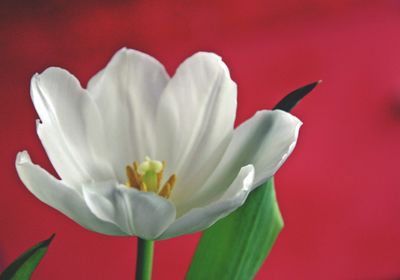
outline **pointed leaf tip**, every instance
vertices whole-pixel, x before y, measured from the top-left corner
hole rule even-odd
[[[283,98],[273,109],[275,110],[279,109],[284,111],[289,112],[295,107],[300,100],[301,100],[309,93],[319,84],[323,81],[319,80],[315,82],[302,87],[293,91]]]
[[[47,246],[51,243],[54,238],[56,234],[54,232],[49,238],[41,242],[43,246]]]
[[[4,270],[0,275],[0,280],[28,280],[31,276],[34,271],[47,251],[48,247],[55,236],[53,233],[49,239],[40,242],[26,251],[21,255]]]

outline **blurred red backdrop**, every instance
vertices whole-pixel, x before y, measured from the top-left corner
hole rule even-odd
[[[276,176],[277,193],[286,226],[256,279],[391,279],[400,276],[400,178],[399,167],[400,145],[400,2],[343,0],[329,1],[306,0],[266,1],[257,0],[241,1],[74,1],[11,1],[2,0],[0,4],[0,124],[2,128],[0,143],[1,186],[0,205],[0,260],[2,268],[28,247],[56,232],[57,236],[33,279],[133,279],[136,239],[104,236],[87,231],[32,196],[17,178],[14,163],[16,153],[26,148],[34,160],[51,171],[49,162],[35,133],[35,113],[29,95],[29,81],[33,74],[53,65],[64,67],[76,75],[84,86],[92,75],[105,65],[115,51],[124,46],[142,50],[158,58],[172,74],[183,59],[199,50],[214,51],[222,56],[239,88],[238,124],[258,110],[271,107],[288,92],[307,83],[322,79],[323,83],[292,112],[304,121],[297,149]],[[183,279],[200,234],[194,234],[156,243],[154,279]]]

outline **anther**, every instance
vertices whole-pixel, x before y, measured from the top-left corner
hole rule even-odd
[[[159,193],[160,196],[167,198],[169,198],[169,197],[176,182],[176,176],[174,173],[173,176],[172,174],[166,183],[165,183],[163,187]]]
[[[127,166],[126,167],[126,173],[128,180],[127,184],[130,188],[131,187],[139,189],[139,182],[135,173],[136,173],[133,167],[129,165]]]
[[[172,189],[171,185],[168,183],[166,184],[165,184],[161,191],[160,190],[159,195],[165,198],[169,198],[171,193]]]

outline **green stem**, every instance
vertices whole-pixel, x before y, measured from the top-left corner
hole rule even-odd
[[[137,249],[136,272],[136,280],[151,280],[152,270],[153,255],[154,245],[154,241],[150,240],[146,240],[139,238],[137,238],[138,242],[137,245]]]

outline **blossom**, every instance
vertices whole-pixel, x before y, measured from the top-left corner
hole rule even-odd
[[[39,74],[35,74],[31,81],[31,97],[40,119],[37,123],[37,133],[60,179],[33,163],[25,150],[17,154],[16,167],[20,178],[27,188],[40,200],[63,213],[87,229],[109,235],[134,235],[146,239],[164,239],[205,229],[243,204],[250,191],[274,175],[293,150],[296,143],[301,122],[291,114],[278,110],[261,110],[235,129],[234,125],[237,103],[237,88],[221,58],[213,53],[199,52],[185,60],[179,67],[174,76],[170,77],[163,66],[154,58],[141,52],[124,48],[116,53],[106,67],[91,78],[85,90],[73,75],[60,68],[52,67]]]

